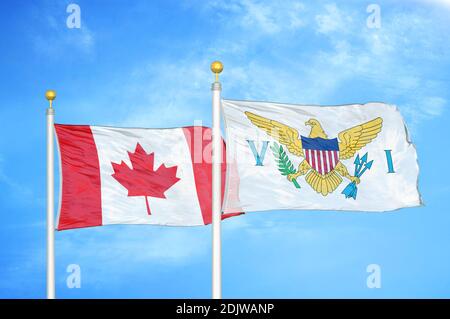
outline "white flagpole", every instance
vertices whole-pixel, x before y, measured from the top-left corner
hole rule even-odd
[[[54,247],[54,142],[53,138],[54,116],[55,112],[52,106],[52,102],[56,97],[56,92],[52,90],[48,90],[45,95],[47,100],[50,102],[46,112],[47,122],[47,299],[55,299],[55,270]]]
[[[212,113],[213,121],[212,138],[213,142],[212,147],[212,299],[222,299],[221,271],[221,217],[222,211],[221,188],[221,173],[222,151],[222,146],[220,124],[220,110],[221,84],[219,81],[219,74],[223,69],[222,62],[216,61],[211,64],[211,71],[215,74],[215,81],[212,85]]]

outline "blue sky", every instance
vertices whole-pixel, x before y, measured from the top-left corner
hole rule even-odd
[[[448,201],[450,175],[444,163],[449,156],[447,137],[449,133],[450,45],[450,0],[411,1],[264,1],[244,0],[219,1],[5,1],[0,2],[0,90],[1,94],[0,185],[0,298],[45,298],[45,89],[57,90],[56,119],[58,123],[156,127],[193,125],[195,119],[210,125],[210,83],[214,80],[208,66],[215,58],[223,61],[225,68],[221,77],[224,97],[306,104],[339,104],[381,101],[398,105],[408,124],[412,138],[417,146],[421,170],[420,187],[426,206],[382,214],[301,211],[253,213],[223,222],[223,294],[224,298],[265,297],[284,298],[343,297],[377,298],[382,297],[450,297],[450,205]],[[56,266],[57,296],[61,298],[139,298],[210,298],[211,227],[169,228],[137,225],[133,226],[110,226],[56,233]],[[81,29],[69,29],[66,25],[66,6],[73,2],[81,7]],[[81,265],[81,289],[69,289],[66,285],[68,264]],[[381,268],[381,289],[369,289],[366,284],[368,264],[378,264]],[[381,7],[381,28],[368,28],[366,8],[371,2]]]

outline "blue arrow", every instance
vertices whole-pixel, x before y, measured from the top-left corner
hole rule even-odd
[[[354,161],[355,167],[355,171],[354,175],[356,176],[359,170],[361,165],[360,160],[359,154],[357,154],[357,156]]]
[[[362,176],[367,169],[369,169],[370,170],[373,163],[373,160],[364,165],[364,167],[361,172],[357,175],[358,178]]]
[[[365,163],[367,163],[368,153],[365,153],[361,158],[359,161],[359,164],[356,169],[355,176],[361,175],[360,174],[361,169]],[[358,155],[359,157],[359,154]]]
[[[365,153],[361,159],[362,163],[367,163],[368,152],[367,154],[366,152],[366,155]]]
[[[345,195],[345,198],[351,198],[356,199],[357,193],[357,187],[355,182],[350,182],[346,187],[341,193]]]
[[[357,187],[355,187],[351,197],[355,200],[356,200],[357,192],[358,188],[357,190]]]

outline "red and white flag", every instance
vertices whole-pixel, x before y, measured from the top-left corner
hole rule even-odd
[[[205,225],[211,223],[212,174],[211,155],[211,129],[203,127],[191,127],[164,129],[119,128],[92,126],[55,124],[60,157],[61,176],[60,205],[57,224],[58,230],[114,224],[148,224],[182,226]],[[226,162],[222,166],[222,197],[225,180]],[[233,216],[238,214],[226,214],[222,218]],[[223,154],[225,154],[225,145],[223,141]]]

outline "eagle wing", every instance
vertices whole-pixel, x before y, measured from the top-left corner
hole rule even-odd
[[[377,118],[362,124],[343,131],[338,134],[339,142],[339,156],[341,160],[347,159],[353,157],[355,153],[376,138],[376,137],[382,128],[382,118],[378,117]]]
[[[245,113],[248,118],[254,125],[263,130],[270,136],[276,139],[282,144],[286,146],[289,152],[297,156],[303,156],[303,152],[301,140],[299,138],[299,134],[297,130],[293,128],[274,120],[269,119],[255,114],[247,111]]]

